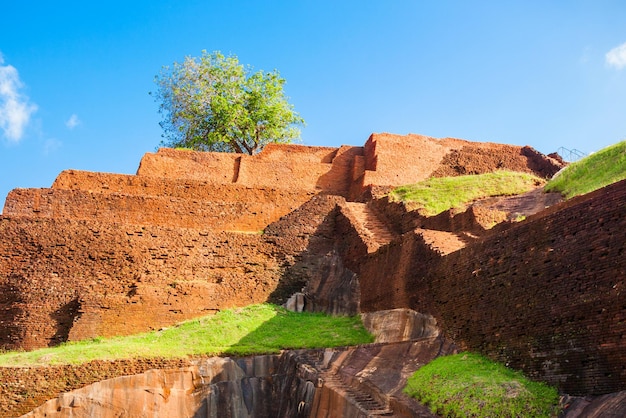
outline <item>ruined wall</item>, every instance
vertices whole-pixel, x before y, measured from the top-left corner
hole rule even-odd
[[[442,160],[440,166],[432,173],[431,177],[440,177],[481,174],[493,171],[497,169],[531,173],[543,178],[551,178],[564,164],[554,159],[550,158],[527,146],[522,147],[502,144],[482,143],[476,144],[468,143],[457,149],[451,150]]]
[[[305,310],[341,314],[358,314],[358,282],[350,281],[354,273],[345,272],[336,249],[337,221],[338,205],[346,201],[340,196],[318,195],[291,213],[269,226],[265,231],[265,238],[276,245],[277,251],[285,269],[278,288],[272,293],[270,301],[282,304],[294,293],[302,292],[306,295]],[[346,278],[347,282],[339,279]]]
[[[178,194],[170,195],[160,195],[150,194],[150,190],[144,195],[136,191],[132,194],[94,192],[77,189],[73,190],[53,189],[14,189],[7,195],[3,214],[7,216],[26,216],[38,218],[60,218],[82,220],[99,219],[114,223],[206,229],[214,231],[237,231],[258,232],[284,215],[295,209],[313,196],[312,192],[269,189],[254,189],[233,185],[224,186],[215,194],[211,193],[214,187],[207,187],[202,193],[194,194],[192,189],[188,196]]]
[[[148,153],[143,157],[137,174],[142,177],[162,177],[172,179],[190,179],[218,184],[229,184],[234,183],[254,188],[299,189],[336,194],[359,200],[369,186],[391,186],[413,183],[435,176],[477,174],[502,169],[534,173],[542,177],[549,177],[562,168],[562,164],[528,147],[489,143],[473,142],[450,138],[439,139],[420,135],[396,135],[383,133],[371,135],[363,147],[343,146],[339,148],[311,147],[283,144],[270,144],[260,153],[254,156],[199,152],[182,150],[160,149],[156,154]]]
[[[513,221],[518,215],[511,212],[490,207],[483,202],[489,202],[489,198],[474,203],[466,208],[453,208],[432,216],[421,215],[419,210],[408,210],[403,202],[392,201],[386,196],[372,200],[371,204],[390,227],[398,234],[412,231],[418,228],[456,233],[469,241],[473,241],[473,237],[482,236],[496,225]],[[550,198],[555,203],[563,199],[559,197]],[[542,210],[545,207],[539,204]]]
[[[347,195],[351,182],[351,171],[352,157],[362,152],[362,147],[344,147],[338,148],[306,147],[290,145],[276,145],[266,148],[261,154],[242,159],[237,183],[254,187],[271,187],[293,189],[316,190],[322,192],[341,195]]]
[[[170,150],[145,155],[136,177],[71,171],[62,173],[51,189],[12,191],[0,221],[0,347],[28,349],[91,337],[129,334],[165,326],[223,308],[271,300],[280,303],[294,291],[304,290],[309,309],[340,313],[407,307],[434,316],[445,331],[465,348],[480,351],[573,394],[604,393],[625,389],[626,306],[624,300],[626,269],[623,254],[626,241],[625,182],[550,209],[519,224],[490,232],[447,255],[434,247],[416,226],[447,230],[461,228],[478,231],[474,218],[422,219],[402,216],[397,208],[385,212],[389,224],[402,236],[373,252],[359,225],[341,208],[345,200],[364,199],[366,188],[415,182],[433,175],[475,174],[504,168],[548,176],[562,166],[530,148],[423,137],[376,134],[362,147],[323,148],[275,145],[254,156]],[[319,414],[355,409],[336,390],[319,391]],[[265,235],[228,233],[223,230],[256,231],[265,229]],[[377,363],[377,379],[389,365],[387,360]],[[345,375],[354,377],[358,369],[347,367]],[[284,396],[284,402],[299,398]]]
[[[315,193],[330,193],[354,199],[361,199],[368,185],[400,185],[421,180],[435,173],[454,175],[490,171],[499,168],[534,171],[538,174],[556,170],[561,166],[531,149],[497,144],[474,143],[453,139],[438,139],[415,135],[402,136],[386,134],[374,134],[363,147],[348,147],[335,148],[272,144],[255,156],[162,149],[155,154],[146,153],[135,176],[81,172],[72,170],[61,173],[51,189],[18,189],[11,192],[5,203],[4,214],[15,216],[56,217],[75,219],[108,219],[112,222],[135,224],[165,225],[191,228],[212,225],[214,230],[258,231],[306,201]]]
[[[468,349],[477,350],[556,386],[569,394],[600,394],[626,389],[626,296],[626,260],[624,253],[626,246],[626,182],[622,181],[592,193],[555,206],[507,229],[495,231],[477,242],[446,256],[430,253],[419,234],[408,233],[398,242],[357,263],[361,290],[361,309],[366,312],[403,306],[434,316],[447,334]]]
[[[365,143],[365,174],[364,185],[372,184],[377,185],[399,185],[413,183],[426,179],[432,172],[436,170],[444,156],[454,147],[459,145],[453,140],[437,139],[421,135],[410,134],[405,136],[384,133],[380,134],[372,134]]]
[[[428,246],[421,235],[413,232],[407,232],[398,239],[392,242],[375,253],[360,259],[356,259],[346,265],[358,273],[361,290],[361,311],[368,312],[397,308],[409,308],[411,301],[411,294],[406,290],[407,284],[415,276],[419,277],[428,269],[431,264],[439,261],[442,256]],[[424,284],[423,292],[429,292],[428,283]],[[432,314],[426,309],[418,312]]]
[[[76,190],[109,194],[124,194],[155,197],[154,196],[207,201],[234,201],[239,200],[248,201],[259,200],[266,203],[273,202],[279,203],[293,198],[293,195],[302,194],[312,196],[311,192],[300,190],[287,190],[264,187],[249,187],[232,183],[224,184],[216,184],[210,181],[202,180],[184,179],[158,177],[102,173],[73,170],[67,170],[60,173],[52,185],[52,189],[67,190]]]
[[[165,148],[160,148],[157,153],[146,153],[142,158],[137,172],[137,176],[166,178],[173,179],[183,179],[204,181],[216,184],[227,184],[236,182],[240,163],[242,155],[231,153],[213,153]]]
[[[4,296],[0,299],[0,345],[4,348],[33,348],[56,344],[62,341],[102,336],[123,335],[154,329],[228,307],[246,305],[265,301],[277,285],[281,274],[280,267],[273,255],[274,247],[257,234],[213,233],[208,230],[135,226],[89,221],[0,217],[0,287]]]
[[[350,229],[334,210],[341,197],[362,197],[362,183],[370,173],[385,185],[409,182],[401,173],[424,176],[436,169],[452,149],[472,148],[467,141],[381,134],[372,136],[365,147],[330,148],[272,144],[255,156],[165,149],[144,156],[136,176],[70,171],[61,173],[51,189],[16,189],[9,194],[0,223],[0,308],[0,346],[7,348],[32,348],[101,335],[127,334],[159,327],[221,308],[268,300],[283,302],[289,291],[301,291],[307,284],[311,309],[347,313],[357,312],[359,285],[355,274],[361,267],[355,262],[362,254],[350,254]],[[223,231],[257,232],[267,228],[265,236],[228,233]],[[399,266],[410,266],[390,251],[388,260],[395,259]],[[384,278],[385,271],[378,269],[376,275]],[[474,144],[481,149],[488,145]]]
[[[320,147],[310,147],[282,144],[268,144],[261,153],[252,156],[246,155],[211,153],[204,153],[193,151],[166,149],[161,149],[155,154],[148,153],[143,157],[137,173],[139,176],[190,179],[218,184],[227,184],[234,183],[252,188],[268,188],[316,191],[344,195],[348,193],[352,181],[353,156],[362,154],[363,148],[345,146],[340,148]]]
[[[365,144],[363,187],[372,186],[394,186],[415,183],[431,177],[438,177],[485,173],[497,170],[507,170],[532,173],[545,178],[550,177],[564,166],[555,159],[549,158],[531,148],[504,144],[473,142],[451,138],[438,139],[421,135],[396,135],[384,133],[371,135]]]

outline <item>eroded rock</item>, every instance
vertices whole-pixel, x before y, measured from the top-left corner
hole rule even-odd
[[[216,357],[194,361],[192,365],[177,369],[150,370],[144,373],[101,381],[61,395],[26,414],[23,418],[151,417],[189,418],[193,417],[222,418],[247,417],[313,417],[318,418],[383,416],[406,417],[435,417],[428,409],[405,395],[402,391],[410,374],[438,356],[456,352],[456,347],[448,340],[438,337],[432,337],[392,344],[370,344],[358,347],[312,350],[291,350],[279,355],[257,356],[237,359]]]
[[[383,343],[409,341],[421,338],[437,337],[440,332],[434,317],[416,312],[412,310],[400,308],[390,310],[380,311],[360,314],[364,325],[375,338],[376,342]]]

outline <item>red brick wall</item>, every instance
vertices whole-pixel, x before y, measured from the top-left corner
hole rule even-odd
[[[364,185],[400,185],[414,183],[426,179],[439,165],[444,156],[450,151],[450,146],[447,142],[420,135],[412,135],[372,134],[365,145],[365,174]]]
[[[550,177],[563,167],[558,161],[546,157],[529,147],[479,142],[473,142],[451,138],[438,139],[420,135],[396,135],[384,133],[371,135],[364,147],[365,153],[365,173],[363,186],[394,186],[415,183],[431,177],[451,176],[491,172],[499,169],[533,173],[542,177]]]
[[[367,311],[403,307],[434,315],[446,333],[468,349],[478,350],[538,378],[554,384],[569,394],[600,394],[626,389],[626,246],[626,180],[588,195],[557,206],[504,230],[495,231],[477,242],[444,257],[433,255],[418,234],[406,233],[402,240],[351,267],[358,268],[361,286],[361,309]]]
[[[223,153],[212,153],[164,148],[160,148],[157,153],[146,153],[141,160],[138,170],[137,175],[149,177],[161,177],[171,179],[182,179],[206,181],[217,184],[228,184],[236,181],[238,170],[238,165],[241,158],[241,154]]]
[[[155,329],[220,309],[265,301],[278,284],[282,271],[273,255],[275,249],[258,234],[213,233],[208,230],[123,225],[119,224],[61,219],[40,219],[0,216],[0,347],[30,349],[69,340],[75,340],[99,336],[124,335]]]
[[[254,156],[222,153],[205,153],[183,150],[161,149],[155,154],[148,153],[143,157],[137,175],[144,177],[160,177],[168,179],[182,179],[203,181],[218,184],[228,184],[233,183],[252,188],[267,188],[314,191],[346,195],[351,185],[351,181],[354,155],[362,154],[362,147],[344,147],[338,148],[275,144],[270,144],[260,153]]]
[[[312,197],[313,193],[300,190],[253,189],[236,185],[225,185],[218,187],[211,185],[205,186],[177,183],[181,187],[169,195],[157,193],[165,188],[173,189],[169,182],[159,179],[149,178],[153,185],[158,182],[161,187],[139,187],[135,184],[118,187],[112,181],[123,176],[97,176],[102,181],[101,185],[132,194],[108,193],[85,191],[86,183],[81,185],[84,189],[65,190],[58,188],[60,183],[55,183],[55,189],[16,189],[10,192],[5,202],[4,216],[28,216],[42,218],[63,218],[88,220],[101,219],[111,222],[139,225],[152,225],[189,228],[200,228],[216,231],[237,231],[258,232]],[[136,176],[126,176],[133,183],[139,183],[143,178]]]
[[[242,305],[285,296],[279,287],[291,289],[314,277],[322,285],[331,273],[339,282],[354,280],[350,272],[362,271],[368,292],[363,295],[370,307],[381,305],[411,305],[416,294],[407,287],[407,277],[424,277],[434,253],[413,236],[405,236],[403,245],[389,247],[365,260],[344,219],[329,208],[341,198],[320,196],[304,206],[309,209],[292,212],[316,192],[359,197],[368,173],[374,168],[381,184],[399,184],[432,171],[438,157],[466,141],[410,136],[376,135],[363,147],[332,148],[273,145],[254,156],[162,149],[143,158],[137,176],[130,176],[69,171],[61,174],[51,189],[17,189],[6,200],[5,216],[0,218],[0,344],[1,348],[31,348],[94,336],[128,334],[164,326],[227,306]],[[223,230],[258,231],[280,218],[269,230],[285,233],[262,236],[218,232]],[[340,286],[336,286],[344,302],[356,285]],[[325,295],[322,305],[329,307],[337,295]],[[340,251],[349,256],[338,266]],[[335,247],[333,233],[340,236],[339,248]]]

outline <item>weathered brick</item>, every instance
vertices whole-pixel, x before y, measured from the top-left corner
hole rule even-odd
[[[445,256],[433,254],[419,234],[407,232],[401,240],[365,259],[356,260],[351,265],[359,274],[361,289],[361,309],[368,311],[405,307],[435,316],[447,334],[468,349],[481,351],[516,368],[521,368],[533,377],[553,383],[569,394],[603,394],[626,389],[625,353],[626,317],[626,180],[555,206],[512,226],[495,230],[462,249]]]

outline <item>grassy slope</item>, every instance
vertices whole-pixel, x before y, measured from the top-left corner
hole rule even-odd
[[[571,164],[564,170],[546,185],[546,191],[560,192],[567,198],[585,194],[621,180],[626,179],[626,140],[603,149],[577,162]]]
[[[494,196],[501,196],[521,194],[532,190],[543,183],[543,180],[530,174],[506,171],[498,171],[492,173],[440,178],[432,178],[416,184],[403,186],[394,189],[390,194],[392,200],[405,202],[410,209],[419,209],[424,215],[431,216],[452,208],[462,207],[466,204],[478,199]]]
[[[261,304],[238,309],[225,310],[215,315],[185,322],[164,330],[130,336],[105,339],[98,338],[90,340],[63,344],[57,347],[41,349],[29,352],[11,352],[0,355],[0,366],[24,366],[66,364],[78,364],[94,360],[108,360],[128,358],[171,358],[201,355],[241,355],[271,353],[290,348],[317,348],[359,344],[372,342],[373,338],[365,329],[358,317],[333,317],[322,314],[310,313],[294,313],[273,305]]]
[[[555,389],[544,384],[530,381],[521,374],[474,353],[461,353],[456,355],[440,357],[419,369],[408,380],[405,392],[425,404],[442,416],[453,417],[546,417],[557,416],[558,394]]]

